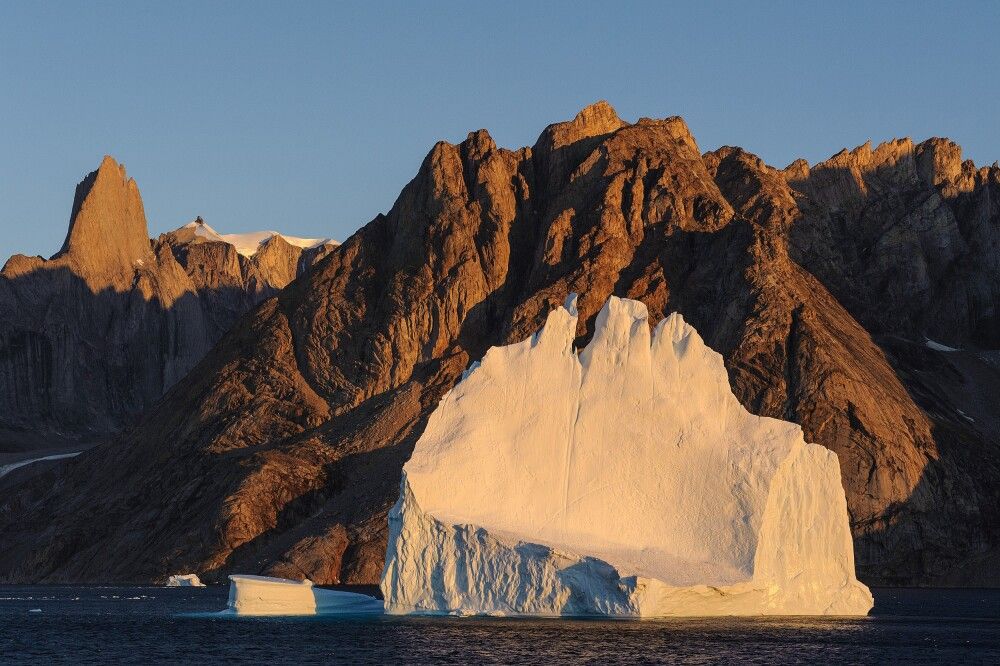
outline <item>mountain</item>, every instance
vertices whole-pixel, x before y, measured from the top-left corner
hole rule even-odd
[[[440,398],[489,347],[526,339],[571,292],[579,293],[576,347],[583,347],[594,332],[596,312],[611,294],[643,302],[653,322],[678,311],[723,358],[734,394],[750,412],[799,423],[807,440],[834,450],[840,461],[860,580],[870,584],[998,584],[994,560],[1000,553],[1000,404],[993,307],[999,296],[994,235],[1000,223],[1000,168],[963,164],[944,140],[857,149],[813,167],[799,161],[780,171],[740,148],[725,147],[703,155],[682,118],[623,122],[605,102],[544,130],[532,148],[503,150],[481,129],[459,144],[437,143],[387,215],[377,216],[304,275],[240,320],[202,361],[132,427],[106,443],[17,486],[0,503],[0,577],[27,581],[148,580],[187,570],[215,580],[229,571],[311,578],[318,583],[376,583],[381,575],[387,539],[387,513],[397,498],[402,467]]]
[[[246,257],[253,257],[268,243],[278,237],[291,245],[306,250],[330,249],[340,243],[328,238],[303,238],[285,235],[275,231],[262,231],[232,234],[220,234],[207,224],[199,217],[194,221],[170,233],[176,243],[186,243],[223,242],[234,246],[239,254]]]
[[[111,157],[107,158],[77,186],[67,236],[61,250],[50,259],[13,255],[0,273],[0,451],[87,444],[117,433],[186,374],[241,315],[286,285],[331,249],[329,243],[306,250],[273,234],[252,257],[242,257],[231,243],[186,233],[187,226],[151,242],[138,186]]]

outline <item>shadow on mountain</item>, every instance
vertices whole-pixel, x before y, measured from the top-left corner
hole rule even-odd
[[[595,314],[611,293],[644,301],[654,322],[676,309],[725,357],[733,391],[753,413],[800,422],[809,438],[839,455],[849,505],[867,519],[887,523],[866,525],[859,563],[873,577],[918,582],[937,573],[927,553],[946,552],[950,521],[968,521],[989,496],[951,467],[977,465],[968,437],[937,430],[952,420],[925,419],[903,365],[890,366],[867,332],[809,271],[849,298],[852,289],[875,289],[880,283],[838,282],[837,256],[819,251],[850,229],[797,237],[814,268],[789,259],[785,241],[799,211],[783,179],[757,158],[733,148],[702,156],[680,121],[645,121],[608,134],[616,119],[602,106],[544,134],[531,150],[503,151],[483,132],[472,133],[463,145],[437,144],[387,215],[379,215],[312,271],[240,320],[198,365],[182,351],[213,342],[193,292],[168,303],[138,295],[84,294],[76,283],[56,308],[42,307],[16,329],[33,332],[11,346],[10,328],[0,328],[6,363],[39,391],[19,408],[28,427],[36,416],[82,425],[102,410],[145,415],[96,450],[46,472],[0,499],[0,571],[12,581],[154,581],[169,573],[210,571],[217,577],[234,570],[313,578],[317,582],[377,582],[385,549],[385,512],[396,498],[400,469],[438,400],[489,346],[528,338],[571,291],[579,294],[580,345],[590,338]],[[0,282],[0,307],[31,312],[31,285],[22,286],[13,302]],[[69,394],[84,391],[97,387],[80,413],[58,414]],[[133,417],[97,428],[105,434],[132,422]],[[55,370],[28,371],[30,360]],[[121,355],[110,371],[93,372]],[[601,125],[582,126],[595,115]]]
[[[41,268],[23,275],[0,277],[0,451],[73,446],[86,447],[115,435],[130,425],[205,355],[217,339],[251,306],[246,293],[236,288],[221,288],[211,295],[211,305],[204,296],[188,290],[165,305],[155,293],[147,299],[140,288],[144,275],[138,272],[132,290],[122,292],[109,288],[94,293],[83,279],[66,267]]]
[[[387,513],[397,497],[401,472],[426,424],[430,409],[452,385],[456,374],[464,368],[467,356],[459,354],[446,361],[433,360],[414,369],[415,379],[397,388],[371,398],[318,427],[278,444],[261,447],[262,454],[279,466],[282,454],[292,454],[285,469],[274,474],[296,474],[305,461],[317,461],[321,468],[319,484],[293,497],[286,497],[273,519],[263,520],[250,503],[245,504],[246,511],[238,511],[238,522],[253,524],[255,535],[231,550],[225,559],[206,573],[210,580],[220,580],[229,572],[260,573],[292,578],[307,577],[320,584],[345,584],[368,583],[379,578],[386,542]],[[275,485],[273,479],[254,477],[252,472],[243,479],[262,484],[262,490]]]
[[[923,572],[937,572],[926,581],[927,585],[1000,586],[1000,572],[995,565],[1000,551],[1000,517],[995,508],[1000,505],[1000,445],[1000,368],[996,361],[997,352],[960,351],[944,353],[898,337],[885,336],[878,340],[912,398],[931,420],[936,453],[931,456],[909,498],[886,511],[886,520],[855,540],[859,559],[859,578],[878,585],[906,585]],[[906,560],[898,555],[917,551],[919,560]]]
[[[936,187],[906,161],[877,167],[863,173],[864,190],[847,167],[816,168],[807,179],[791,180],[789,184],[801,195],[802,218],[789,229],[789,250],[794,260],[820,279],[830,292],[873,336],[904,335],[917,339],[923,334],[957,345],[972,344],[984,349],[1000,349],[1000,308],[1000,281],[996,270],[995,249],[1000,239],[990,218],[993,194],[986,185],[970,191],[948,191],[944,186]]]

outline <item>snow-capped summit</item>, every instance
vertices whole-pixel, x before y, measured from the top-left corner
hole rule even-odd
[[[193,221],[183,226],[177,230],[179,232],[187,230],[196,238],[204,239],[206,241],[222,241],[223,237],[219,234],[199,216]]]
[[[667,615],[866,614],[873,604],[869,590],[855,578],[853,548],[837,455],[823,447],[805,442],[799,425],[748,413],[732,393],[723,361],[677,313],[662,321],[651,335],[646,307],[641,302],[611,297],[598,315],[592,342],[578,355],[573,347],[578,317],[573,299],[550,313],[543,329],[522,343],[491,349],[438,405],[404,469],[399,501],[390,514],[390,532],[382,586],[387,612],[443,612],[467,614],[661,616]]]
[[[249,257],[257,253],[261,246],[272,238],[279,236],[292,245],[305,249],[310,249],[325,245],[336,246],[340,242],[327,238],[304,238],[287,235],[271,230],[229,234],[220,234],[200,217],[170,233],[180,242],[225,242],[234,246],[239,254]]]

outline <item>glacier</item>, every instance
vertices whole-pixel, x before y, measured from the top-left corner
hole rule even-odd
[[[573,296],[550,313],[542,329],[521,343],[492,348],[443,399],[430,418],[403,471],[399,499],[390,512],[386,562],[381,583],[387,613],[645,617],[731,615],[865,615],[874,605],[869,589],[856,579],[846,500],[836,455],[822,446],[806,443],[799,425],[749,413],[733,395],[723,360],[678,313],[668,316],[651,332],[644,304],[611,296],[597,317],[592,341],[579,353],[573,347],[579,316]]]
[[[341,243],[330,238],[305,238],[287,235],[271,230],[229,234],[221,234],[199,218],[194,221],[184,225],[177,231],[188,230],[196,237],[211,241],[225,242],[234,246],[238,254],[247,257],[253,257],[261,247],[275,237],[279,236],[290,244],[305,249],[309,249],[328,244],[336,246]]]

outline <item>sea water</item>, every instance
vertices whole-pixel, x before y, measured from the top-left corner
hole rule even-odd
[[[556,663],[755,663],[772,665],[787,663],[1000,663],[1000,590],[873,589],[876,605],[870,617],[858,619],[814,618],[727,618],[626,621],[554,619],[430,618],[339,616],[296,618],[238,618],[214,614],[226,606],[228,587],[199,588],[25,586],[0,586],[0,663],[81,664],[134,663]]]

